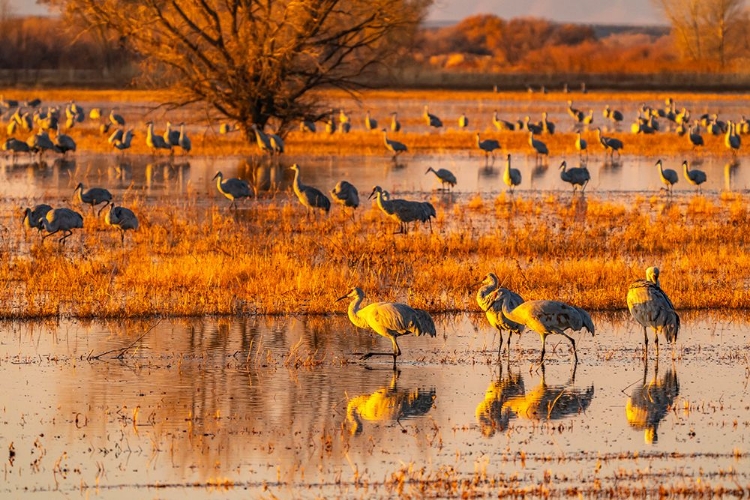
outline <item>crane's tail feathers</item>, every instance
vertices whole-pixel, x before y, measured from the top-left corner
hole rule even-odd
[[[414,309],[416,314],[410,326],[411,331],[418,336],[426,334],[432,337],[436,337],[436,328],[433,320],[428,312],[420,309]]]
[[[580,314],[583,326],[593,335],[595,335],[595,326],[588,312],[580,308],[576,308],[579,313]]]

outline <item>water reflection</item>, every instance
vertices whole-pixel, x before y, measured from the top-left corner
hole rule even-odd
[[[429,389],[418,388],[406,389],[398,389],[397,384],[401,371],[393,372],[389,385],[369,394],[363,394],[348,400],[346,417],[350,427],[351,435],[360,435],[363,431],[363,421],[377,422],[394,421],[398,424],[400,420],[426,415],[432,408],[436,397],[436,389],[433,387]]]
[[[530,391],[524,394],[510,397],[503,406],[510,410],[512,416],[524,419],[537,420],[557,420],[583,412],[588,408],[594,396],[594,385],[584,388],[574,387],[575,369],[565,384],[548,385],[545,378],[545,371],[542,367],[540,384]]]
[[[739,160],[735,158],[731,161],[726,163],[724,167],[724,178],[725,186],[724,186],[727,191],[733,191],[733,181],[736,177],[740,165]]]
[[[498,363],[498,375],[493,379],[486,390],[484,399],[478,405],[475,412],[476,418],[482,434],[487,437],[491,437],[498,431],[503,431],[507,428],[511,414],[510,408],[506,407],[506,403],[509,398],[523,396],[525,392],[524,384],[520,372],[514,373],[510,370],[510,363],[508,363],[507,372],[503,377],[502,363]]]
[[[661,379],[658,376],[658,361],[657,359],[653,378],[647,382],[648,363],[645,364],[642,384],[634,389],[626,404],[626,414],[628,422],[635,430],[644,430],[644,440],[646,444],[653,444],[658,442],[658,427],[661,421],[666,417],[679,393],[679,384],[676,369],[674,365],[669,368]]]

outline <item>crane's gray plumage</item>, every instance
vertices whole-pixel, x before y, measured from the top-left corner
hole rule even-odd
[[[13,137],[8,138],[3,145],[3,150],[12,152],[12,158],[14,162],[18,153],[30,153],[31,151],[28,144]]]
[[[425,105],[424,108],[423,116],[428,126],[435,128],[439,128],[443,126],[442,120],[435,115],[430,113],[429,114],[428,105]]]
[[[45,204],[39,204],[32,209],[27,207],[24,211],[23,225],[27,228],[35,228],[41,231],[44,227],[41,219],[46,217],[47,213],[52,210],[52,206]]]
[[[125,121],[123,117],[120,115],[115,113],[116,109],[112,109],[109,116],[109,120],[111,124],[119,127],[123,127],[125,125]]]
[[[623,148],[623,143],[618,139],[605,136],[602,136],[601,132],[601,128],[597,128],[597,137],[600,143],[605,150],[610,153],[610,157],[615,151],[620,156],[619,150]]]
[[[300,181],[300,168],[298,164],[294,164],[289,168],[295,172],[293,184],[294,192],[301,204],[305,206],[309,215],[311,209],[319,209],[324,211],[327,213],[330,209],[331,204],[330,201],[321,191],[314,187],[305,185]]]
[[[178,130],[173,129],[170,121],[167,121],[165,132],[163,133],[162,137],[166,143],[173,147],[178,146],[179,137],[180,133]]]
[[[401,129],[401,125],[397,117],[397,112],[393,112],[392,115],[391,126],[391,130],[394,132],[399,132]]]
[[[359,193],[355,186],[347,181],[339,181],[331,191],[332,198],[337,203],[345,207],[357,208],[359,205]]]
[[[112,194],[107,189],[103,188],[95,187],[85,191],[83,183],[79,183],[74,190],[74,198],[83,203],[90,204],[93,212],[96,205],[103,203],[109,203],[112,199]],[[106,206],[105,204],[96,215],[98,215]]]
[[[609,119],[615,123],[623,121],[623,115],[620,111],[616,110],[611,110],[608,104],[603,111],[603,116]]]
[[[689,169],[687,161],[683,161],[683,169],[684,175],[686,179],[689,183],[698,187],[701,193],[701,186],[707,179],[705,172],[697,169]]]
[[[579,131],[576,138],[575,145],[576,150],[579,151],[579,156],[582,155],[583,151],[586,151],[586,154],[588,158],[587,141],[581,137],[581,132]]]
[[[231,200],[230,210],[233,206],[236,210],[236,200],[242,198],[246,198],[251,196],[252,192],[248,182],[242,179],[232,178],[224,179],[222,172],[218,171],[215,175],[212,180],[216,180],[217,190],[228,199]]]
[[[424,222],[431,222],[431,218],[435,217],[436,213],[434,207],[428,202],[422,202],[400,199],[386,199],[383,191],[380,186],[375,186],[368,198],[376,197],[376,202],[381,211],[389,217],[399,223],[400,230],[393,234],[406,233],[408,223],[417,221]]]
[[[476,133],[476,143],[478,148],[485,152],[486,162],[491,154],[493,158],[493,164],[495,159],[494,152],[495,150],[500,149],[500,145],[498,141],[493,139],[486,139],[482,140],[479,133]]]
[[[448,184],[451,188],[457,184],[457,180],[454,174],[448,170],[443,168],[436,170],[432,169],[434,168],[429,166],[425,173],[433,172],[440,181],[441,183],[442,189],[445,189],[445,184]]]
[[[538,160],[540,156],[546,156],[549,154],[548,149],[545,143],[541,141],[534,138],[534,131],[529,131],[529,139],[528,141],[530,146],[534,149]]]
[[[629,310],[634,319],[643,327],[645,349],[648,350],[648,342],[647,327],[653,328],[655,332],[654,339],[658,356],[658,333],[663,332],[668,343],[672,344],[676,341],[680,326],[680,319],[672,303],[660,286],[659,279],[659,268],[650,266],[646,271],[646,280],[638,280],[629,286],[627,297],[627,302]]]
[[[516,129],[516,125],[506,120],[500,119],[497,111],[493,111],[492,122],[495,128],[498,132],[507,131],[513,131]]]
[[[579,167],[567,168],[567,162],[563,161],[560,167],[560,176],[563,181],[572,185],[575,192],[580,185],[581,189],[581,193],[585,191],[586,186],[590,179],[590,173],[586,167]]]
[[[376,119],[372,118],[370,114],[370,110],[366,110],[365,121],[365,126],[367,131],[377,130],[378,126],[378,122]]]
[[[500,287],[498,277],[493,273],[487,274],[482,282],[482,287],[477,291],[476,298],[477,304],[485,313],[488,321],[492,327],[498,330],[500,336],[499,351],[502,351],[503,341],[503,331],[507,331],[509,336],[507,343],[508,355],[510,350],[510,344],[512,333],[521,334],[526,327],[522,324],[511,321],[503,315],[502,309],[504,303],[508,302],[508,308],[513,309],[525,301],[520,295],[505,288]]]
[[[526,301],[511,310],[509,304],[503,303],[502,311],[506,318],[524,326],[538,333],[542,341],[542,349],[540,359],[540,364],[544,361],[546,337],[551,334],[559,334],[565,336],[570,342],[573,348],[576,364],[578,360],[576,348],[574,339],[564,332],[569,329],[576,331],[586,328],[593,336],[595,332],[595,327],[590,316],[585,310],[559,301],[545,300]]]
[[[112,142],[113,147],[120,150],[123,154],[125,150],[130,148],[133,135],[133,128],[129,128],[124,134],[120,134],[120,139],[115,138]]]
[[[351,322],[358,328],[370,328],[379,335],[391,340],[393,348],[393,353],[387,353],[369,352],[362,356],[362,360],[377,355],[392,355],[395,368],[396,358],[402,354],[397,342],[398,336],[413,334],[417,336],[428,335],[432,337],[436,337],[436,330],[434,322],[429,314],[423,310],[413,308],[403,303],[385,302],[377,302],[361,307],[365,294],[361,289],[355,287],[347,295],[340,297],[337,301],[348,298],[352,300],[348,308],[348,316]]]
[[[107,138],[108,142],[112,145],[113,145],[118,141],[123,141],[124,131],[122,128],[118,128]]]
[[[522,176],[520,170],[515,168],[511,168],[511,155],[507,153],[506,162],[506,167],[504,171],[503,178],[504,183],[509,187],[511,193],[513,193],[515,187],[519,185],[522,180]]]
[[[740,136],[736,132],[736,125],[731,121],[727,121],[727,130],[725,136],[725,146],[731,151],[733,155],[736,155],[740,148],[741,144],[741,140]]]
[[[27,139],[27,144],[31,152],[39,152],[41,158],[46,150],[47,151],[60,152],[59,148],[51,140],[47,132],[41,130]]]
[[[185,132],[185,127],[184,123],[181,123],[180,128],[178,140],[178,145],[181,149],[184,154],[189,154],[192,148],[192,144],[190,139]]]
[[[68,135],[61,133],[58,124],[56,139],[55,144],[60,152],[65,156],[69,150],[75,152],[77,148],[75,141]]]
[[[124,247],[124,238],[126,230],[136,230],[140,226],[137,218],[133,211],[125,207],[117,206],[112,202],[110,202],[110,210],[105,215],[105,221],[108,225],[119,228],[121,235],[121,243]]]
[[[406,145],[398,141],[394,140],[388,138],[387,133],[387,129],[382,129],[384,139],[384,143],[386,147],[390,152],[394,153],[394,159],[400,154],[409,150]]]
[[[703,138],[698,129],[698,125],[696,123],[694,126],[690,127],[688,137],[690,141],[694,148],[700,146],[704,146],[704,142]]]
[[[667,191],[670,195],[673,189],[673,185],[678,182],[678,175],[675,170],[669,169],[663,169],[662,161],[660,158],[655,165],[658,167],[661,181],[667,186]]]
[[[147,146],[152,149],[152,152],[155,153],[159,149],[163,149],[168,150],[171,154],[172,148],[170,143],[166,142],[162,136],[156,135],[154,133],[154,127],[153,122],[149,121],[148,124],[146,142]]]
[[[48,211],[45,217],[41,218],[40,221],[45,229],[49,234],[45,235],[42,240],[62,230],[63,236],[58,240],[62,245],[68,237],[72,234],[72,229],[79,228],[83,228],[83,217],[78,213],[72,210],[65,208],[60,208]]]

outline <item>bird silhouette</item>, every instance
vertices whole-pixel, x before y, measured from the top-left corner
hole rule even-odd
[[[534,138],[534,131],[529,131],[529,138],[528,142],[535,152],[537,161],[539,161],[541,156],[546,156],[549,154],[548,149],[545,143],[539,140]]]
[[[434,322],[429,313],[423,310],[413,308],[403,303],[391,302],[377,302],[361,307],[365,294],[361,289],[355,287],[346,295],[340,297],[337,301],[343,300],[348,298],[352,300],[348,308],[348,316],[350,320],[356,327],[365,329],[370,328],[379,335],[391,340],[393,348],[393,353],[373,352],[365,353],[361,359],[368,359],[373,356],[387,355],[393,357],[393,366],[395,370],[397,357],[402,354],[397,342],[398,336],[413,334],[417,336],[428,335],[432,337],[436,337],[436,330]]]
[[[607,153],[608,152],[611,156],[616,152],[620,157],[620,151],[623,147],[623,143],[618,139],[605,136],[601,135],[601,128],[597,128],[597,138],[600,143]]]
[[[149,148],[151,148],[153,154],[155,154],[157,150],[162,149],[172,152],[172,148],[171,143],[166,142],[162,136],[156,135],[154,133],[154,126],[152,120],[147,123],[147,132],[146,143]]]
[[[578,133],[577,131],[577,137],[575,143],[575,147],[578,152],[579,150],[579,156],[581,156],[585,150],[586,153],[587,158],[588,156],[588,151],[587,147],[588,145],[586,140],[582,138],[580,130]]]
[[[574,193],[580,185],[581,191],[583,193],[590,179],[590,174],[586,166],[580,167],[567,168],[567,164],[564,160],[560,166],[560,176],[563,181],[572,185]]]
[[[523,324],[518,323],[508,320],[503,313],[503,304],[507,301],[509,309],[513,309],[525,301],[520,295],[505,288],[501,288],[497,276],[493,273],[488,273],[481,283],[481,286],[477,292],[476,299],[478,305],[484,311],[488,321],[492,327],[498,330],[500,338],[498,353],[502,352],[503,342],[503,331],[508,331],[507,351],[510,355],[510,343],[513,332],[520,336],[525,328]]]
[[[355,209],[358,207],[360,202],[359,197],[359,193],[355,186],[345,180],[343,181],[339,181],[331,191],[331,195],[334,201],[335,202],[343,207],[348,207]]]
[[[386,147],[389,151],[393,153],[393,159],[395,160],[396,157],[402,153],[407,152],[408,150],[407,146],[401,142],[394,140],[388,138],[387,133],[387,129],[382,129],[384,139],[384,143]]]
[[[321,191],[314,187],[303,184],[300,179],[300,168],[298,164],[294,164],[289,168],[295,172],[293,187],[294,192],[301,204],[306,207],[308,216],[310,213],[310,209],[318,209],[328,213],[331,205],[330,201]]]
[[[45,204],[38,204],[33,209],[29,208],[25,208],[23,222],[24,227],[29,228],[35,228],[41,231],[44,227],[41,219],[46,217],[47,213],[52,210],[52,206]]]
[[[182,149],[183,154],[189,154],[192,148],[192,144],[190,139],[185,131],[185,126],[183,122],[180,126],[178,141],[178,146]]]
[[[422,202],[400,199],[386,199],[384,192],[380,186],[375,186],[368,198],[376,197],[376,202],[381,211],[389,217],[399,223],[400,230],[393,234],[406,234],[408,223],[417,221],[424,222],[431,222],[431,218],[436,216],[434,207],[428,202]]]
[[[124,242],[125,232],[128,230],[136,230],[140,226],[137,218],[133,211],[125,207],[117,206],[112,202],[110,202],[110,210],[105,215],[105,223],[120,230],[121,234],[121,243],[124,247]]]
[[[663,169],[662,161],[660,158],[655,165],[658,167],[661,181],[667,186],[667,190],[668,194],[672,194],[673,190],[673,185],[678,182],[678,176],[675,170],[669,169]]]
[[[435,115],[430,113],[429,114],[428,105],[425,105],[424,108],[423,116],[428,126],[435,128],[439,128],[443,126],[442,120]]]
[[[643,327],[644,337],[644,350],[648,351],[648,337],[647,328],[652,328],[655,332],[654,339],[657,356],[659,349],[658,334],[663,333],[668,343],[675,344],[680,327],[680,318],[668,296],[660,287],[659,278],[660,270],[656,267],[649,267],[646,271],[646,280],[637,280],[629,286],[627,297],[628,308],[633,318]]]
[[[377,130],[378,126],[378,122],[376,119],[372,118],[370,114],[370,110],[367,110],[365,116],[365,126],[366,130],[370,131]]]
[[[507,153],[506,160],[506,167],[503,174],[503,179],[504,183],[508,186],[511,193],[512,194],[516,186],[520,185],[522,178],[520,170],[515,168],[511,168],[511,155]]]
[[[434,168],[429,166],[425,173],[433,172],[438,179],[440,180],[442,188],[445,190],[445,185],[448,184],[451,188],[456,185],[457,180],[454,174],[450,171],[446,169],[442,168],[437,170],[432,169]]]
[[[90,205],[93,211],[96,206],[102,203],[106,203],[100,209],[97,214],[98,216],[106,206],[106,204],[112,200],[112,194],[107,189],[98,187],[91,188],[85,191],[83,183],[79,183],[74,190],[74,198],[78,200],[81,203],[85,203]]]
[[[83,217],[78,213],[72,210],[65,208],[59,208],[48,211],[45,217],[41,218],[40,220],[44,228],[49,234],[43,236],[42,240],[58,232],[63,231],[63,236],[58,240],[62,245],[68,237],[72,234],[72,229],[79,228],[83,228]]]
[[[212,179],[216,181],[217,190],[228,199],[231,201],[230,208],[237,208],[236,200],[249,197],[253,194],[247,181],[237,178],[232,178],[224,179],[222,172],[218,171]]]
[[[689,169],[687,160],[682,163],[684,175],[687,181],[691,184],[698,187],[700,194],[702,191],[701,184],[705,183],[707,179],[705,172],[698,169]]]
[[[486,164],[490,155],[491,155],[493,159],[493,165],[495,160],[494,151],[500,149],[500,145],[498,141],[493,139],[488,139],[482,140],[479,133],[476,133],[476,143],[478,148],[482,150],[485,154]]]

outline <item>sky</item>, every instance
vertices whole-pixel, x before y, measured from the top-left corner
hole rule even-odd
[[[666,22],[662,15],[653,7],[651,0],[434,0],[434,4],[428,17],[428,21],[438,22],[443,21],[458,21],[470,15],[484,13],[492,13],[504,18],[527,16],[540,17],[562,22],[596,23],[603,24],[626,24],[645,25],[662,24]],[[42,14],[46,13],[46,8],[37,5],[35,0],[9,0],[14,12],[19,15]]]

